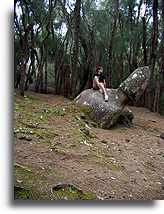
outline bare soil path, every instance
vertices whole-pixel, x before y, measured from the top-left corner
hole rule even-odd
[[[30,191],[30,196],[21,191],[16,197],[20,198],[45,199],[54,200],[62,197],[53,192],[53,188],[59,184],[72,184],[85,193],[86,193],[86,199],[94,199],[94,194],[98,199],[105,200],[115,200],[119,199],[136,200],[144,200],[164,199],[164,140],[160,138],[160,134],[164,132],[164,117],[149,111],[148,109],[135,107],[129,107],[134,114],[134,124],[132,128],[120,127],[115,127],[109,130],[98,129],[96,125],[89,120],[80,109],[68,100],[59,96],[38,94],[30,92],[25,98],[15,95],[14,118],[15,123],[14,128],[14,166],[15,186],[17,191],[19,187]],[[70,199],[68,196],[63,199]]]

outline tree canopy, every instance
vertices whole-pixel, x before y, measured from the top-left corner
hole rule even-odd
[[[161,108],[164,104],[164,0],[114,0],[110,1],[100,0],[15,0],[14,3],[15,55],[14,84],[16,89],[17,87],[24,96],[24,90],[33,89],[38,92],[46,93],[50,91],[54,93],[63,95],[67,97],[74,97],[84,89],[92,87],[92,78],[95,71],[96,64],[100,64],[103,66],[107,81],[107,86],[113,88],[117,88],[120,83],[124,79],[138,67],[148,65],[151,70],[151,81],[145,93],[135,105],[145,106],[154,111],[164,113]]]

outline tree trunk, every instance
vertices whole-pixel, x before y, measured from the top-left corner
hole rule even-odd
[[[28,35],[30,31],[30,30],[29,26],[28,26],[25,31],[24,36],[23,35],[21,42],[20,40],[21,44],[21,59],[20,74],[20,92],[21,96],[24,96],[25,85],[26,71],[26,66],[29,56],[29,52],[28,48],[29,50],[28,43]]]
[[[24,96],[25,84],[25,79],[26,73],[25,75],[26,67],[26,60],[24,56],[23,55],[21,64],[20,69],[20,74],[21,72],[20,79],[20,88],[19,86],[21,96]]]
[[[157,50],[158,38],[158,0],[153,0],[153,25],[152,34],[151,49],[149,63],[151,66],[152,77],[153,79],[154,71],[155,63],[157,54]]]
[[[41,51],[40,56],[41,54],[40,61],[38,67],[38,73],[36,79],[35,87],[35,91],[37,92],[41,91],[41,83],[43,80],[43,74],[44,60],[44,51],[43,44],[41,48],[40,49],[40,53]]]
[[[41,60],[39,64],[38,74],[35,87],[35,90],[38,91],[40,90],[43,94],[44,90],[44,81],[43,77],[44,79],[43,71],[47,55],[47,49],[46,44],[47,46],[47,41],[49,37],[52,32],[51,33],[52,27],[52,11],[56,5],[56,1],[55,0],[54,5],[52,5],[53,1],[54,0],[49,0],[49,11],[47,23],[46,28],[46,35],[43,40],[41,44]],[[44,33],[43,29],[42,28],[42,33]]]
[[[154,80],[154,70],[156,61],[157,53],[158,36],[158,0],[153,0],[153,26],[152,33],[151,48],[149,62],[151,70],[151,75],[150,84],[149,88],[148,93],[149,98],[148,99],[149,101],[148,106],[150,110],[153,110],[153,102],[154,96],[153,91],[155,90],[151,88],[151,86],[155,85]]]
[[[153,105],[153,112],[159,112],[159,111],[160,107],[159,109],[160,95],[160,81],[158,78],[156,81],[155,93]]]
[[[118,82],[120,85],[121,81],[122,83],[124,70],[123,59],[124,61],[123,57],[123,53],[121,53],[119,59],[119,73],[118,77],[119,77]]]
[[[115,0],[113,1],[114,9],[113,22],[111,34],[108,48],[108,65],[109,63],[108,68],[107,83],[107,87],[112,87],[112,58],[113,46],[114,38],[116,30],[117,21],[118,15],[119,4],[119,0]]]
[[[164,80],[164,0],[161,0],[161,6],[162,12],[161,16],[162,22],[162,37],[161,41],[160,54],[160,72]]]
[[[145,67],[147,64],[147,54],[146,43],[147,39],[146,30],[146,21],[145,17],[142,17],[142,22],[143,30],[142,34],[143,32],[143,36],[142,45],[143,48],[144,62]]]
[[[160,97],[164,92],[162,87],[160,86],[164,85],[164,0],[161,0],[161,8],[162,14],[161,12],[161,17],[162,35],[161,42],[159,52],[160,55],[159,60],[159,69],[158,78],[156,84],[155,96],[154,100],[153,111],[158,111],[156,112],[160,113]]]
[[[76,94],[76,86],[77,78],[78,66],[79,50],[79,39],[80,23],[80,18],[81,20],[80,14],[81,4],[81,0],[76,0],[74,12],[74,37],[73,54],[72,59],[71,72],[72,70],[71,79],[72,94],[73,98]]]
[[[82,31],[80,34],[80,40],[82,47],[84,51],[85,57],[85,61],[83,71],[81,75],[80,87],[78,93],[79,93],[86,88],[88,88],[92,87],[92,76],[94,65],[93,55],[94,45],[94,34],[92,29],[89,33],[89,38],[85,38],[85,35],[82,35]]]
[[[48,67],[47,56],[47,47],[46,49],[46,53],[45,66],[45,84],[44,93],[47,93],[47,71]]]

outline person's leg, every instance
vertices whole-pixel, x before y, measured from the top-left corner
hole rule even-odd
[[[98,86],[102,91],[104,95],[105,101],[108,101],[108,97],[107,92],[105,88],[103,83],[99,83]]]
[[[93,80],[93,89],[100,89],[100,92],[104,94],[105,101],[108,101],[108,97],[106,89],[105,90],[104,84],[95,80]]]
[[[101,89],[105,96],[106,93],[107,94],[106,90],[103,83],[99,83],[98,87]]]
[[[93,80],[93,89],[98,90],[99,88],[97,83],[96,80]]]

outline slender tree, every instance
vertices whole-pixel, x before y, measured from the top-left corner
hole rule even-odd
[[[108,72],[107,81],[109,83],[109,87],[113,86],[112,85],[112,57],[114,38],[116,30],[117,24],[118,14],[119,4],[119,0],[115,0],[114,2],[113,0],[113,21],[111,29],[112,29],[110,35],[108,50],[108,70],[109,68]]]
[[[80,21],[81,19],[80,15],[81,5],[81,0],[76,0],[74,11],[74,35],[73,33],[74,40],[73,49],[72,60],[71,71],[72,71],[71,75],[71,79],[72,95],[74,96],[76,93],[76,89],[77,77],[78,69],[79,53],[79,49],[80,33]]]

